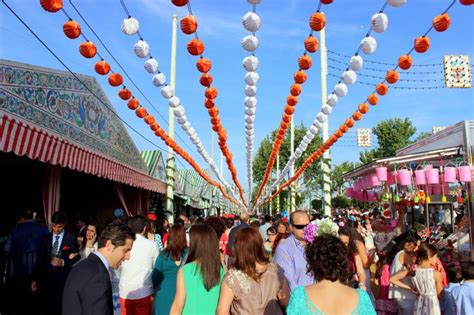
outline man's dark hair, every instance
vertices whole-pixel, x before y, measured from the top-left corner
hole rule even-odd
[[[22,210],[20,214],[20,217],[24,219],[25,220],[32,220],[33,218],[33,212],[30,208],[26,208]]]
[[[64,226],[67,222],[67,217],[65,213],[60,211],[55,213],[54,213],[51,219],[52,224],[64,224]]]
[[[474,261],[467,261],[462,263],[461,264],[462,275],[464,279],[465,280],[474,280]]]
[[[111,240],[111,243],[116,247],[125,245],[127,239],[135,240],[135,234],[130,228],[130,227],[123,223],[117,222],[113,222],[106,226],[100,235],[98,239],[98,248],[102,248],[106,246],[107,241]]]
[[[264,219],[266,223],[270,222],[272,218],[271,217],[271,216],[267,214],[267,215],[264,216]]]
[[[147,222],[144,216],[140,215],[138,215],[129,219],[127,223],[131,230],[136,234],[141,234],[146,226],[147,226]]]
[[[185,225],[184,220],[179,218],[175,220],[174,224],[177,225],[182,225],[184,227]]]

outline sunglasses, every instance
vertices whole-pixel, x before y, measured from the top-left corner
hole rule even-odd
[[[301,230],[305,228],[308,224],[292,224],[296,229]]]

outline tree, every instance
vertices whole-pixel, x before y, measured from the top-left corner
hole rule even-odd
[[[379,157],[376,149],[370,149],[372,150],[363,151],[359,152],[359,159],[362,164],[367,164],[371,162],[373,160]]]
[[[432,135],[434,133],[430,132],[421,132],[414,140],[414,142],[416,142],[424,139]]]
[[[346,173],[352,170],[357,166],[356,163],[348,161],[344,161],[338,165],[334,166],[332,170],[331,169],[332,192],[337,194],[338,195],[342,195],[345,181],[344,182],[343,175]]]

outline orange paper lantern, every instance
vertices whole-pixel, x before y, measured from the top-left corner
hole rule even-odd
[[[196,55],[194,56],[201,55],[204,51],[205,47],[202,41],[196,38],[195,38],[188,42],[187,47],[188,52],[192,55]]]
[[[349,131],[349,127],[346,125],[344,124],[340,126],[339,130],[343,133],[347,133]]]
[[[377,93],[382,96],[387,94],[387,93],[389,89],[386,84],[381,83],[377,85],[376,88]]]
[[[447,30],[450,26],[451,22],[449,15],[446,13],[445,13],[435,17],[433,21],[433,26],[435,30],[439,32],[443,32]]]
[[[222,125],[214,125],[213,124],[212,129],[214,132],[218,132],[222,130]]]
[[[290,89],[290,94],[294,96],[298,96],[302,92],[302,88],[301,85],[297,84],[293,84]]]
[[[367,104],[365,103],[361,103],[358,107],[358,111],[363,114],[366,114],[368,112],[369,108]]]
[[[159,127],[157,123],[156,122],[150,125],[150,129],[153,131],[157,131]]]
[[[157,130],[155,130],[154,134],[159,137],[162,138],[164,134],[164,130],[162,128],[158,127]]]
[[[293,106],[286,105],[284,109],[285,113],[288,115],[293,115],[295,110]]]
[[[110,85],[115,87],[121,85],[123,82],[123,77],[118,73],[114,73],[109,76],[108,81]]]
[[[210,99],[207,99],[206,97],[204,104],[207,109],[210,109],[214,107],[215,105],[215,104],[214,100]]]
[[[127,107],[132,110],[136,110],[139,106],[140,105],[138,100],[135,98],[133,98],[127,102]]]
[[[41,7],[45,10],[52,13],[56,12],[62,9],[63,7],[63,5],[62,0],[41,0],[40,3]]]
[[[217,107],[214,107],[210,109],[209,108],[208,112],[211,117],[217,117],[219,114],[219,109],[218,111]]]
[[[96,72],[97,73],[101,75],[105,75],[109,73],[110,71],[110,66],[106,61],[102,60],[100,61],[99,61],[95,64],[94,68]]]
[[[295,106],[298,102],[298,98],[297,96],[289,95],[287,98],[287,104],[291,106]]]
[[[70,20],[63,24],[63,31],[66,36],[67,37],[71,39],[75,39],[79,37],[81,33],[81,29],[80,24],[73,20]]]
[[[192,15],[188,15],[181,19],[180,24],[182,32],[188,35],[192,34],[197,30],[198,22],[197,24],[197,19]]]
[[[397,82],[399,78],[399,74],[395,70],[391,70],[389,71],[388,71],[385,78],[386,78],[386,80],[389,84],[393,84]]]
[[[307,76],[305,72],[303,71],[296,71],[294,75],[294,79],[295,83],[302,84],[307,80]]]
[[[362,113],[358,111],[355,111],[352,116],[352,118],[356,121],[360,120],[362,117]]]
[[[317,51],[319,47],[319,43],[316,37],[315,37],[311,35],[307,37],[304,42],[305,48],[309,53],[313,53]]]
[[[209,99],[214,99],[216,98],[218,93],[217,89],[213,87],[210,87],[206,89],[205,93],[205,97]]]
[[[375,106],[378,102],[379,101],[377,95],[373,94],[370,94],[367,100],[372,106]]]
[[[310,68],[311,68],[312,64],[312,59],[308,55],[304,55],[303,53],[303,55],[299,57],[298,61],[298,65],[300,69],[306,70]]]
[[[145,116],[144,120],[147,125],[151,125],[155,123],[156,121],[153,115],[148,114],[148,115]]]
[[[279,129],[277,133],[281,135],[282,136],[284,136],[286,132],[287,131],[283,129]]]
[[[400,68],[404,70],[408,70],[412,65],[413,61],[411,56],[405,54],[401,56],[400,56],[398,60],[398,65]]]
[[[281,122],[280,127],[281,128],[285,130],[287,130],[289,126],[289,124],[285,122]]]
[[[354,120],[352,118],[348,118],[347,120],[346,118],[345,124],[348,128],[352,128],[354,125]]]
[[[187,5],[189,0],[171,0],[172,3],[176,6],[181,7]]]
[[[83,57],[88,58],[92,58],[96,55],[97,51],[97,49],[95,45],[92,42],[88,41],[83,43],[82,43],[79,48],[80,53]]]
[[[131,91],[129,89],[125,88],[121,89],[118,93],[119,97],[123,100],[129,100],[132,95]]]
[[[333,134],[338,138],[341,138],[342,137],[344,133],[340,130],[335,130],[337,131]]]
[[[147,114],[147,112],[145,107],[139,107],[139,108],[135,110],[135,112],[136,116],[140,118],[144,118]]]
[[[415,40],[414,47],[415,51],[419,53],[423,53],[427,51],[429,49],[430,45],[430,41],[428,37],[426,36],[422,37],[417,37]]]
[[[334,143],[337,142],[338,139],[336,135],[333,135],[330,137],[330,141]]]
[[[310,17],[309,24],[311,29],[315,31],[320,31],[325,27],[326,19],[323,13],[319,12],[314,12]]]
[[[292,116],[285,113],[284,115],[283,113],[282,119],[284,122],[289,123],[291,122],[292,118]]]
[[[212,64],[210,60],[206,58],[202,57],[197,61],[196,66],[199,72],[206,73],[210,71]]]
[[[210,121],[212,125],[219,125],[221,122],[219,117],[212,117],[210,120]]]
[[[212,83],[213,79],[211,75],[207,73],[203,73],[200,79],[200,84],[206,87],[210,87],[210,86]]]

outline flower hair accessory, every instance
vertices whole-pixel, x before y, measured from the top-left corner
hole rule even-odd
[[[337,236],[338,234],[339,226],[335,223],[329,218],[324,218],[326,219],[317,220],[312,223],[308,224],[304,230],[304,238],[307,243],[311,243],[319,236],[326,235],[330,235]]]
[[[311,223],[307,225],[304,230],[304,240],[308,243],[312,243],[317,235],[318,227],[317,225]]]

